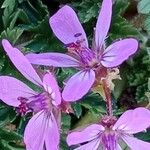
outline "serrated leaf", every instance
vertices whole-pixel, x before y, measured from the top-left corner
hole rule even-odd
[[[11,17],[14,13],[14,9],[16,5],[17,1],[13,0],[5,0],[2,6],[2,8],[5,8],[3,14],[2,18],[3,20],[4,27],[8,27],[11,20]]]
[[[130,24],[127,20],[123,18],[119,15],[115,15],[112,19],[112,25],[110,33],[111,32],[109,35],[112,42],[114,39],[125,38],[130,36],[131,37],[135,36],[134,37],[140,36],[139,35],[139,33],[137,29]]]
[[[86,23],[92,19],[92,18],[96,18],[98,16],[99,8],[99,0],[94,1],[94,0],[89,1],[87,0],[80,2],[74,2],[73,5],[74,6],[78,9],[78,12],[79,18],[81,22],[82,23]]]
[[[16,42],[22,34],[23,32],[23,30],[18,28],[14,28],[12,29],[8,28],[2,32],[0,36],[3,40],[5,38],[9,40],[14,44],[16,43]]]

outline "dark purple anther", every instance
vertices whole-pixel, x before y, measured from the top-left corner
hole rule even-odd
[[[78,37],[82,35],[82,33],[76,33],[74,36],[74,37]]]
[[[21,116],[27,115],[26,114],[29,110],[27,103],[28,99],[22,97],[18,97],[18,99],[20,102],[20,104],[18,108],[16,108],[17,113],[20,114],[21,114]]]
[[[31,97],[28,97],[28,99],[23,97],[18,97],[18,99],[20,102],[19,108],[18,106],[16,109],[18,114],[21,114],[22,116],[26,115],[29,111],[37,113],[38,112],[42,110],[46,110],[51,109],[51,103],[49,97],[48,99],[48,94],[45,92],[38,94]]]

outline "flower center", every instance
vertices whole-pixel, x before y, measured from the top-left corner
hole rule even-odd
[[[69,53],[76,55],[74,56],[76,57],[81,61],[82,65],[82,67],[87,67],[85,68],[89,67],[91,68],[92,67],[97,67],[98,63],[97,59],[96,58],[96,54],[94,53],[95,52],[85,46],[85,39],[82,39],[82,33],[77,33],[73,36],[78,39],[75,41],[77,42],[70,43],[66,45],[67,49],[68,49]]]
[[[101,120],[101,122],[100,122],[102,126],[106,127],[104,128],[109,128],[114,127],[112,126],[116,123],[117,119],[116,117],[112,116],[104,116]]]
[[[104,148],[104,149],[109,150],[116,150],[118,138],[118,135],[116,131],[112,130],[112,128],[116,122],[117,121],[116,117],[112,116],[104,116],[101,120],[100,124],[105,127],[105,131],[102,133],[101,137],[101,141]]]
[[[42,92],[44,93],[40,93],[36,95],[26,98],[22,97],[18,97],[18,99],[20,102],[20,104],[18,108],[16,109],[18,113],[22,115],[26,115],[29,112],[34,112],[36,113],[42,110],[46,110],[47,111],[51,109],[52,109],[52,105],[51,100],[49,97],[48,93],[46,92]]]

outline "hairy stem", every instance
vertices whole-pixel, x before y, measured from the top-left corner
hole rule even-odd
[[[113,114],[112,109],[112,103],[111,94],[111,90],[109,88],[105,79],[102,80],[103,84],[103,87],[105,95],[106,101],[107,114],[110,116],[114,115]]]

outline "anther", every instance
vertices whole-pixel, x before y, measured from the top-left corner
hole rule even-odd
[[[76,33],[74,36],[74,37],[78,37],[82,35],[82,33]]]

